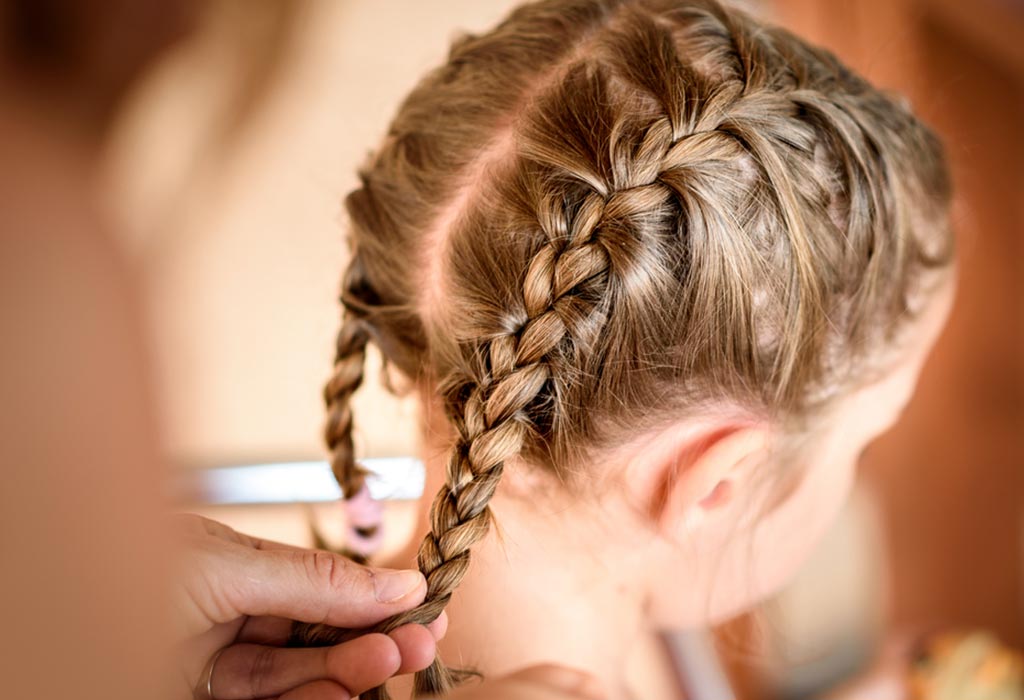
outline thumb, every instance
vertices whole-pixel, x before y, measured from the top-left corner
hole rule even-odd
[[[340,627],[361,627],[371,625],[399,612],[411,609],[423,602],[426,591],[426,582],[421,572],[386,569],[362,566],[338,554],[321,550],[295,549],[257,549],[225,542],[230,554],[212,562],[206,578],[217,591],[210,591],[229,604],[235,615],[271,615],[305,622],[322,623]]]

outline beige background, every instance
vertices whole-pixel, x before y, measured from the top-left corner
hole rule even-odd
[[[287,13],[292,26],[280,69],[269,76],[270,88],[241,126],[228,130],[229,147],[211,157],[207,140],[229,106],[231,90],[257,48],[245,44],[264,40],[260,21],[282,21],[280,17],[254,18],[250,8],[227,7],[209,29],[170,56],[138,94],[117,132],[110,162],[111,208],[137,233],[128,248],[138,257],[148,295],[167,447],[173,458],[184,462],[215,463],[320,456],[321,386],[329,374],[339,315],[336,293],[345,256],[341,199],[355,183],[355,168],[379,139],[399,101],[426,69],[442,62],[455,26],[479,31],[494,23],[512,3],[502,0],[350,2],[320,1],[290,3]],[[413,453],[414,406],[390,398],[370,379],[356,401],[358,449],[369,456]],[[367,377],[375,379],[376,356],[372,357]]]

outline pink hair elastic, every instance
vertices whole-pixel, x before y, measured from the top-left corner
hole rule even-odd
[[[368,558],[379,550],[383,541],[383,505],[371,496],[368,486],[364,483],[358,492],[352,497],[343,501],[346,517],[347,535],[346,544],[351,551]]]

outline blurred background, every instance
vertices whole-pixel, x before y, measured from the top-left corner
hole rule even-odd
[[[339,313],[336,297],[346,252],[340,201],[356,182],[355,169],[381,137],[398,102],[425,70],[441,62],[456,32],[488,29],[515,3],[504,0],[258,0],[213,0],[181,6],[174,23],[137,14],[136,39],[161,48],[97,116],[96,196],[139,287],[153,369],[158,425],[171,464],[179,471],[321,460],[322,384],[329,374]],[[722,631],[730,671],[745,697],[811,697],[879,661],[880,653],[934,629],[985,628],[1016,647],[1024,646],[1024,22],[1024,3],[1014,0],[769,0],[744,4],[828,48],[874,83],[906,93],[916,111],[944,137],[954,169],[961,271],[959,293],[952,316],[901,424],[864,456],[861,484],[842,519],[800,579],[761,612]],[[372,349],[367,383],[355,400],[357,452],[372,458],[402,458],[416,454],[416,405],[388,395],[376,379],[379,362]],[[230,505],[196,497],[187,505],[255,534],[308,543],[307,510],[290,505]],[[388,506],[391,544],[399,542],[412,514],[408,501],[396,497]],[[336,504],[318,505],[316,518],[329,533],[339,529]],[[82,2],[79,17],[102,27],[103,17],[81,9],[106,9],[103,2]],[[37,10],[67,11],[63,3],[40,2]]]

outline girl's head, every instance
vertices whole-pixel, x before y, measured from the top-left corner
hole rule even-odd
[[[327,434],[336,473],[348,496],[358,492],[363,477],[353,461],[349,397],[361,380],[364,346],[373,341],[388,362],[440,400],[451,432],[445,485],[435,499],[419,560],[430,587],[423,607],[389,623],[426,622],[441,612],[469,565],[471,548],[488,530],[489,503],[506,470],[515,473],[515,489],[598,505],[588,526],[657,544],[646,563],[672,586],[650,586],[651,611],[660,623],[696,623],[733,613],[789,575],[836,508],[859,450],[895,420],[947,311],[953,257],[948,215],[950,185],[940,143],[897,96],[878,91],[818,47],[714,0],[548,0],[520,7],[492,31],[456,41],[446,64],[428,74],[403,102],[380,148],[361,171],[362,186],[347,196],[352,252],[342,297],[346,311],[335,374],[327,388],[330,415]],[[419,677],[420,689],[443,690],[446,674],[439,662]],[[700,610],[671,594],[683,582],[707,602]]]

